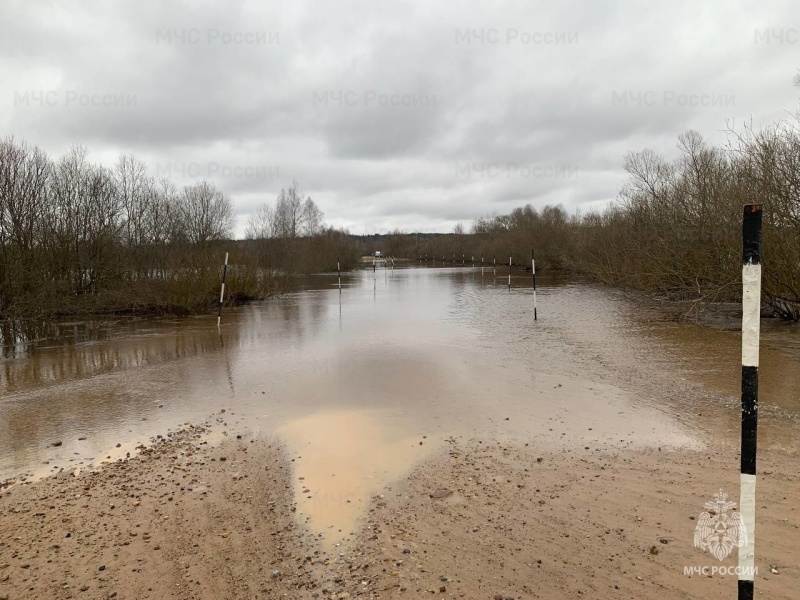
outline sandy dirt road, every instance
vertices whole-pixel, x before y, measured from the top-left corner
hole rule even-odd
[[[234,438],[208,445],[204,426],[182,430],[130,460],[113,463],[99,471],[57,475],[28,485],[11,486],[0,499],[0,598],[155,598],[504,598],[731,598],[735,592],[735,576],[684,575],[684,567],[735,566],[735,554],[721,562],[693,547],[694,525],[716,484],[736,492],[738,473],[712,449],[698,452],[559,450],[492,440],[447,440],[443,451],[373,497],[358,528],[339,545],[327,549],[298,517],[292,492],[297,466],[279,445],[265,439]],[[800,519],[797,495],[799,482],[795,459],[782,453],[764,453],[759,484],[759,529],[757,590],[772,599],[794,599],[800,584]]]

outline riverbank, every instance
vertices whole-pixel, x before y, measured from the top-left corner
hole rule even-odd
[[[593,444],[582,450],[554,452],[532,438],[528,443],[482,439],[442,439],[445,449],[372,497],[356,530],[344,533],[336,546],[325,545],[322,534],[307,529],[292,492],[298,480],[306,497],[324,493],[324,482],[305,480],[302,456],[293,458],[274,440],[229,430],[220,443],[209,443],[209,424],[183,428],[130,459],[113,462],[96,471],[64,472],[33,483],[14,485],[0,495],[0,598],[39,598],[200,599],[233,598],[579,598],[728,598],[736,587],[735,576],[684,574],[685,567],[735,566],[735,554],[721,562],[693,547],[695,520],[720,486],[738,496],[738,469],[730,457],[712,446],[702,451],[610,450]],[[795,495],[799,483],[795,455],[767,451],[760,456],[756,589],[773,599],[790,599],[800,584],[800,524]]]

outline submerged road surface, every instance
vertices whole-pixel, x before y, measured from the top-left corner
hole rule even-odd
[[[63,469],[85,468],[134,453],[137,446],[184,423],[202,422],[215,413],[218,435],[271,436],[284,443],[295,461],[295,496],[303,519],[330,544],[351,532],[372,494],[439,449],[451,436],[481,440],[536,439],[556,448],[701,448],[709,435],[738,428],[738,414],[709,423],[702,420],[702,404],[735,395],[739,368],[738,333],[643,317],[639,306],[608,290],[584,283],[538,278],[539,321],[534,322],[530,278],[514,272],[512,290],[507,289],[507,271],[466,267],[362,271],[347,275],[340,292],[335,275],[310,277],[303,291],[225,312],[219,331],[214,317],[62,325],[57,335],[5,347],[0,372],[0,476],[40,476]],[[800,384],[800,357],[791,353],[796,334],[767,331],[777,342],[762,349],[764,404],[785,419],[797,419]],[[698,382],[697,395],[689,394],[670,383],[685,379]],[[777,433],[770,443],[782,443]]]

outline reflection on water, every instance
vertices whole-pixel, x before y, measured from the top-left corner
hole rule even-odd
[[[47,332],[17,342],[0,364],[0,477],[26,471],[44,472],[100,460],[119,443],[123,452],[184,422],[198,422],[224,408],[237,414],[237,426],[282,436],[291,450],[303,453],[307,489],[297,484],[301,512],[319,532],[348,534],[363,502],[382,483],[395,478],[446,436],[511,437],[542,444],[601,450],[637,446],[699,446],[693,429],[675,417],[684,394],[669,383],[686,376],[731,395],[738,394],[738,335],[685,324],[642,322],[634,305],[599,287],[539,277],[539,322],[533,323],[529,274],[512,273],[512,290],[507,289],[508,269],[436,268],[357,271],[344,278],[340,293],[335,274],[308,278],[301,292],[226,311],[219,330],[214,316],[176,320],[138,319],[86,326],[54,340]],[[762,352],[763,402],[798,411],[798,358],[767,348]],[[711,425],[726,435],[735,431],[739,417],[730,410]]]
[[[204,322],[199,326],[166,322],[149,323],[140,321],[130,321],[103,327],[90,324],[75,325],[70,335],[51,341],[60,343],[42,344],[42,340],[20,341],[15,348],[13,358],[4,360],[0,364],[2,371],[0,382],[5,393],[90,377],[98,374],[154,364],[197,355],[216,350],[221,347],[219,336],[207,328]]]
[[[14,358],[23,358],[29,356],[36,347],[45,347],[49,343],[65,345],[71,343],[76,343],[105,337],[103,324],[98,322],[49,323],[33,320],[23,321],[0,321],[0,357],[5,359]]]

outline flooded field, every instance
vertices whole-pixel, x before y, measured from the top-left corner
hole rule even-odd
[[[465,267],[361,271],[346,275],[340,292],[335,275],[308,278],[302,291],[262,303],[226,310],[219,330],[214,316],[67,324],[38,331],[32,340],[19,339],[4,346],[0,370],[0,477],[25,473],[36,476],[113,460],[185,423],[198,423],[216,414],[216,435],[273,438],[286,446],[294,460],[295,501],[308,526],[333,542],[350,533],[371,495],[441,449],[448,439],[543,441],[554,448],[703,448],[710,436],[737,439],[739,416],[735,405],[740,371],[739,333],[660,320],[613,291],[578,282],[543,277],[538,280],[538,321],[534,323],[530,277],[516,272],[509,291],[506,271]],[[766,323],[762,353],[763,444],[778,448],[792,438],[800,404],[800,333],[790,327]]]

